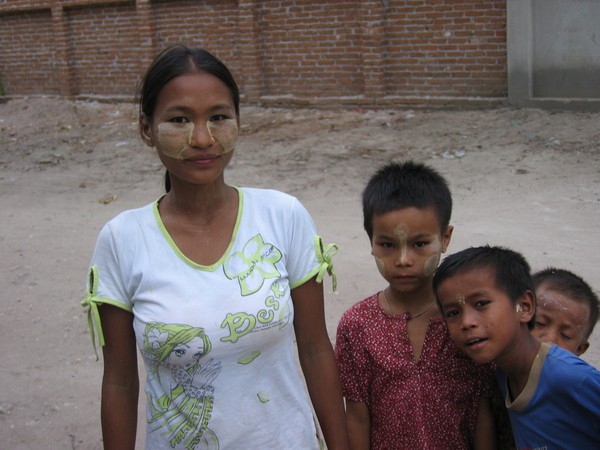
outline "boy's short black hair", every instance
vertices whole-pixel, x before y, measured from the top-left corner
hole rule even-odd
[[[589,307],[590,313],[588,320],[588,329],[586,335],[587,339],[592,333],[600,315],[600,302],[598,297],[589,284],[579,276],[570,271],[553,267],[549,267],[533,274],[533,281],[536,289],[543,285],[550,289],[559,293]]]
[[[514,305],[520,297],[528,291],[535,295],[534,284],[532,279],[530,266],[522,254],[504,247],[487,245],[478,247],[471,247],[446,257],[434,273],[432,285],[437,298],[438,289],[441,283],[451,277],[465,272],[469,270],[488,268],[494,270],[496,286],[507,294]],[[534,328],[535,316],[528,323],[528,329]]]
[[[450,222],[452,207],[452,198],[446,179],[435,170],[421,163],[408,161],[403,163],[391,163],[382,167],[371,177],[364,190],[362,196],[364,223],[364,227],[370,239],[372,238],[372,222],[373,216],[387,213],[395,210],[412,207],[422,209],[433,206],[442,232],[446,229]]]

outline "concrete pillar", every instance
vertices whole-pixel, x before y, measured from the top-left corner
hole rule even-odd
[[[138,58],[138,62],[140,65],[140,72],[141,74],[155,57],[154,36],[153,23],[151,15],[151,4],[149,0],[136,0],[135,4],[137,23],[138,23],[139,43],[140,58]]]
[[[75,95],[69,64],[69,60],[67,43],[68,37],[68,30],[63,8],[62,6],[52,6],[51,11],[54,37],[55,41],[55,68],[59,85],[59,92],[61,96],[70,97]]]
[[[259,31],[257,26],[256,9],[256,0],[240,0],[238,4],[238,32],[239,40],[237,44],[239,51],[239,56],[241,71],[239,83],[246,103],[259,103],[262,93],[262,73],[259,58],[260,51],[259,46]]]
[[[511,104],[518,105],[524,104],[531,96],[532,89],[531,84],[531,76],[532,72],[531,61],[531,57],[533,41],[532,24],[532,9],[530,0],[507,0],[507,61],[508,83],[508,100]]]
[[[363,66],[362,71],[364,83],[364,93],[365,99],[371,103],[375,104],[385,96],[385,88],[384,53],[383,42],[385,34],[384,23],[386,1],[377,0],[361,1],[360,12],[363,22],[362,50],[363,58]]]

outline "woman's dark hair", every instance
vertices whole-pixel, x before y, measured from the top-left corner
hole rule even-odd
[[[145,74],[138,90],[139,114],[145,116],[148,121],[152,120],[158,96],[167,83],[178,76],[188,73],[199,72],[206,72],[216,77],[224,83],[231,93],[237,117],[239,118],[239,111],[240,97],[238,87],[229,69],[215,56],[203,49],[190,47],[182,45],[173,45],[162,51],[151,64]],[[168,171],[165,176],[165,191],[169,191],[171,186]]]

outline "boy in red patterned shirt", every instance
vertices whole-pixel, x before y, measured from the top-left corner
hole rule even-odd
[[[470,449],[495,448],[496,438],[494,422],[489,403],[494,384],[491,367],[474,364],[452,342],[445,322],[438,309],[432,287],[433,274],[450,241],[453,227],[449,225],[452,207],[452,198],[445,179],[434,170],[422,164],[407,162],[403,164],[390,164],[380,169],[370,180],[363,193],[364,227],[369,237],[377,266],[382,276],[389,284],[385,289],[356,304],[344,313],[337,330],[336,352],[346,405],[347,422],[352,449]]]

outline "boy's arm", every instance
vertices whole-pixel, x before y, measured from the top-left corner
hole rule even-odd
[[[346,395],[356,398],[364,398],[365,374],[362,360],[357,362],[358,354],[362,354],[362,350],[357,350],[354,344],[364,342],[349,330],[353,328],[345,313],[340,320],[337,327],[335,351],[342,385],[345,396],[346,421],[350,446],[350,450],[370,450],[370,432],[371,426],[369,410],[366,403],[362,401],[349,400]]]
[[[486,397],[481,397],[475,430],[473,446],[473,450],[495,450],[497,447],[497,436],[494,415],[492,411],[491,403],[490,399]]]
[[[370,450],[370,415],[366,403],[362,402],[357,402],[346,399],[346,419],[351,450]]]

